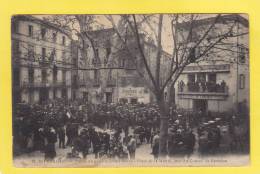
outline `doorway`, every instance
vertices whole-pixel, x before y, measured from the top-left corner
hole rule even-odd
[[[39,95],[40,103],[46,102],[48,100],[49,92],[47,88],[42,88],[42,90],[41,88],[39,92],[40,94]]]
[[[112,103],[112,92],[107,92],[105,93],[106,97],[106,103]]]
[[[62,97],[63,99],[67,99],[67,90],[68,89],[64,88],[62,90]]]
[[[208,109],[208,104],[207,100],[201,99],[196,99],[194,100],[193,101],[193,109],[197,111],[202,111],[202,113],[206,113]]]

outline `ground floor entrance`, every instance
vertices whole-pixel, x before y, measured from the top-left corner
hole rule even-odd
[[[203,111],[201,112],[206,113],[208,109],[208,101],[204,99],[194,99],[193,102],[193,109],[199,111]]]
[[[67,99],[67,90],[68,89],[64,88],[62,90],[62,97],[63,99]]]
[[[83,100],[87,102],[88,102],[88,95],[89,97],[88,92],[84,92],[82,93],[83,95]]]
[[[112,103],[112,92],[107,92],[106,91],[105,96],[106,103]]]
[[[41,88],[39,91],[39,101],[40,103],[44,102],[48,100],[49,92],[50,91],[46,88]]]

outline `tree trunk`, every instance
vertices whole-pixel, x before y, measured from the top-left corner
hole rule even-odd
[[[167,107],[163,97],[158,97],[157,101],[160,111],[161,116],[160,119],[160,132],[159,137],[160,135],[159,148],[159,154],[160,158],[165,158],[167,155],[167,146],[168,128],[168,120]]]
[[[176,105],[175,98],[175,90],[174,83],[173,83],[170,88],[169,91],[169,103],[171,106],[175,106]]]

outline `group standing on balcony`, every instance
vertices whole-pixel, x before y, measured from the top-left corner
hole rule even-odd
[[[190,92],[213,92],[222,93],[226,92],[227,88],[226,82],[223,79],[221,83],[218,83],[210,81],[206,82],[198,81],[194,82],[192,81],[188,81],[186,85],[182,80],[181,80],[178,85],[179,91],[181,92],[185,92],[185,88]],[[187,89],[186,87],[187,85]]]

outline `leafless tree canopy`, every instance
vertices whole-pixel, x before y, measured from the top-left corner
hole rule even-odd
[[[236,51],[237,46],[232,43],[229,38],[236,38],[240,36],[248,34],[238,30],[236,19],[227,23],[224,15],[214,15],[203,23],[198,26],[198,20],[202,19],[203,15],[193,14],[160,14],[138,15],[103,15],[113,29],[118,39],[118,43],[124,46],[124,50],[129,56],[127,57],[137,63],[139,59],[144,66],[141,68],[137,66],[137,72],[144,80],[156,97],[161,113],[161,119],[160,136],[164,138],[167,134],[168,124],[167,119],[168,105],[164,99],[163,94],[167,86],[171,86],[175,84],[178,78],[186,66],[193,63],[198,63],[202,61],[237,61],[235,60],[230,60],[226,58],[218,57],[218,52],[225,52],[229,54]],[[86,50],[89,46],[93,49],[94,55],[96,55],[94,39],[90,33],[94,29],[105,27],[97,21],[95,15],[56,15],[45,19],[56,24],[64,28],[70,28],[81,40],[80,49],[85,56],[84,59],[88,59],[86,54]],[[155,46],[156,52],[154,68],[148,63],[150,58],[145,52],[143,42],[147,42]],[[165,61],[163,57],[164,51],[163,43],[166,36],[171,42],[171,56],[165,69]],[[160,147],[160,151],[163,155],[163,150],[166,145],[166,141],[161,138]],[[165,28],[170,27],[170,31],[165,37]],[[84,43],[85,39],[89,41],[91,45]],[[219,58],[213,59],[209,54]]]

